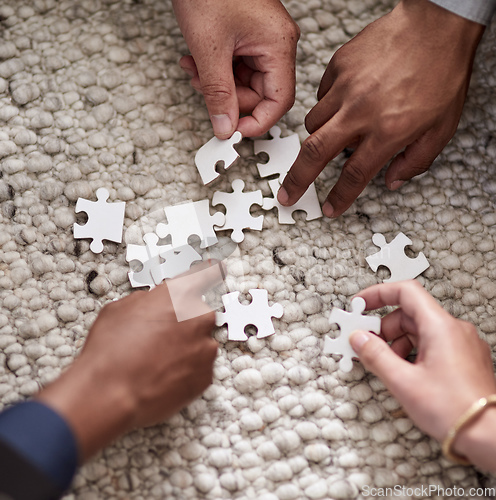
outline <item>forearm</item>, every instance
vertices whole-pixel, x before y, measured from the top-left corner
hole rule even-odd
[[[429,0],[432,2],[458,15],[475,22],[484,25],[488,25],[496,9],[496,0]]]

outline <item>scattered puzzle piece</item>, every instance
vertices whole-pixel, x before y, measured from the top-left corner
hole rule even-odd
[[[131,270],[128,274],[129,279],[132,287],[142,287],[147,286],[152,289],[163,280],[155,280],[153,273],[156,268],[160,266],[161,262],[161,254],[173,249],[171,245],[157,245],[159,239],[157,235],[153,233],[148,233],[143,236],[146,245],[129,244],[127,247],[126,260],[129,262],[136,260],[141,262],[143,266],[143,270],[136,272]]]
[[[95,253],[101,253],[103,250],[103,240],[108,240],[118,243],[122,243],[122,232],[124,220],[125,202],[107,203],[109,196],[108,190],[104,188],[99,188],[96,193],[97,203],[83,198],[78,198],[75,213],[84,212],[88,213],[88,220],[86,224],[82,225],[75,223],[73,229],[75,239],[82,239],[89,238],[93,240],[90,246],[91,251]]]
[[[280,185],[278,179],[273,179],[268,181],[270,187],[273,194],[273,198],[264,198],[263,205],[263,210],[269,210],[275,207],[278,209],[278,219],[280,224],[295,224],[296,222],[292,215],[294,211],[301,210],[306,212],[306,220],[309,221],[323,216],[318,199],[314,183],[312,183],[300,199],[294,205],[287,207],[281,205],[277,200],[277,195]]]
[[[375,233],[372,238],[373,243],[382,249],[380,251],[370,256],[366,257],[367,262],[375,273],[380,265],[382,265],[390,269],[391,277],[383,281],[386,283],[414,279],[431,266],[425,256],[421,251],[417,257],[412,259],[405,254],[404,248],[412,244],[412,242],[404,233],[400,233],[387,245],[384,235],[380,233]]]
[[[235,162],[239,155],[233,146],[242,140],[242,134],[236,130],[229,140],[219,140],[216,136],[211,139],[198,150],[195,157],[195,162],[203,182],[206,185],[212,182],[220,175],[215,168],[219,162],[224,162],[224,169],[226,170]]]
[[[248,305],[241,304],[238,299],[240,291],[236,291],[223,295],[222,299],[225,309],[224,313],[217,312],[216,317],[216,322],[217,326],[221,326],[227,322],[228,328],[228,339],[235,341],[246,341],[248,337],[245,332],[245,328],[248,324],[257,327],[257,338],[260,339],[271,335],[275,333],[271,317],[275,317],[280,318],[283,313],[283,308],[279,303],[268,307],[268,294],[267,290],[261,289],[250,289],[249,292],[252,298],[252,302]]]
[[[175,249],[171,248],[159,253],[165,262],[153,268],[151,272],[155,284],[160,284],[163,280],[173,278],[189,270],[191,266],[194,262],[201,261],[202,257],[198,254],[194,248],[189,245]]]
[[[352,358],[358,356],[349,343],[349,337],[354,330],[364,330],[373,332],[379,334],[380,330],[381,320],[379,317],[362,315],[367,303],[360,297],[355,297],[351,303],[352,312],[347,312],[337,308],[333,308],[329,317],[329,322],[338,324],[340,328],[340,336],[335,339],[325,336],[324,354],[341,354],[342,358],[339,362],[339,368],[345,372],[350,372],[353,366]]]
[[[247,193],[242,193],[245,185],[242,180],[237,179],[232,182],[233,193],[227,193],[218,191],[214,193],[212,200],[212,205],[215,206],[222,203],[226,208],[226,215],[225,224],[220,229],[224,230],[228,229],[232,229],[231,239],[238,244],[244,240],[244,235],[243,230],[248,228],[256,230],[262,230],[264,216],[253,217],[250,213],[251,206],[255,204],[262,206],[263,199],[261,190]]]
[[[225,220],[225,215],[220,212],[210,215],[208,200],[201,200],[201,201],[185,203],[167,207],[164,209],[167,219],[167,224],[159,223],[156,228],[156,232],[160,238],[164,238],[170,234],[173,248],[185,247],[188,243],[188,238],[193,235],[197,235],[201,241],[201,248],[205,248],[218,242],[213,226],[223,227]]]
[[[266,177],[277,174],[279,175],[279,182],[281,182],[284,178],[296,159],[301,148],[299,136],[296,134],[281,138],[281,130],[277,125],[270,129],[271,140],[254,140],[254,153],[258,154],[262,152],[268,153],[269,160],[266,164],[258,163],[257,167],[261,177]]]

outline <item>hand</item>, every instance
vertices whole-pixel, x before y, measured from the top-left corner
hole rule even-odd
[[[235,0],[214,0],[207,2],[199,2],[195,0],[173,0],[174,9],[180,27],[192,55],[181,58],[181,66],[192,78],[191,82],[194,88],[203,94],[215,134],[220,139],[227,139],[238,129],[244,137],[260,136],[268,130],[293,106],[295,94],[295,68],[296,46],[299,36],[299,29],[282,5],[279,0],[253,0],[246,2]],[[250,115],[239,119],[240,113]]]
[[[38,399],[54,409],[65,418],[73,430],[79,443],[83,461],[120,435],[136,427],[154,424],[176,413],[199,395],[211,383],[213,363],[217,352],[217,343],[210,337],[215,321],[215,315],[201,299],[201,294],[222,280],[223,275],[219,264],[206,267],[202,264],[191,269],[187,279],[177,278],[159,286],[150,292],[138,291],[121,300],[108,304],[103,308],[91,329],[81,355],[59,379],[39,394]],[[189,309],[197,311],[197,317],[178,323],[171,299],[172,293],[175,304],[187,301]],[[181,286],[169,293],[170,285],[180,279]]]
[[[496,385],[490,351],[488,344],[479,338],[475,327],[469,323],[453,318],[415,281],[375,285],[358,294],[366,300],[368,310],[390,305],[401,306],[383,318],[381,328],[381,338],[369,332],[355,331],[350,337],[350,342],[365,367],[379,377],[390,391],[395,396],[418,427],[441,442],[456,420],[478,399],[496,393]],[[455,449],[477,461],[476,451],[469,446]],[[418,351],[414,364],[401,359],[410,353],[414,346]],[[480,465],[487,466],[492,460],[491,468],[496,466],[494,449]],[[488,436],[488,429],[485,429],[484,436]]]
[[[426,171],[456,131],[468,88],[475,51],[485,28],[448,11],[427,0],[401,0],[392,12],[366,27],[362,32],[336,52],[326,70],[318,91],[319,102],[306,117],[306,127],[311,135],[305,141],[298,157],[282,184],[277,200],[284,205],[293,205],[328,163],[347,146],[356,148],[351,157],[346,161],[338,181],[329,194],[322,210],[329,217],[337,217],[347,209],[381,168],[396,154],[386,173],[386,183],[389,189],[397,189],[405,181]]]

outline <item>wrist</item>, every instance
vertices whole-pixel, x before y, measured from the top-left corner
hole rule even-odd
[[[53,409],[65,420],[73,432],[78,443],[79,451],[79,462],[83,463],[103,447],[109,444],[120,435],[132,428],[138,402],[132,396],[120,380],[116,380],[103,369],[97,366],[97,362],[89,366],[81,357],[57,380],[38,395],[37,399]]]
[[[488,406],[471,422],[465,427],[460,430],[452,444],[452,451],[460,456],[466,457],[469,462],[484,469],[496,471],[496,460],[494,456],[494,448],[496,445],[496,406]]]
[[[428,0],[401,0],[395,8],[394,11],[410,25],[410,29],[419,30],[423,32],[428,32],[431,36],[432,42],[436,44],[439,50],[439,45],[445,42],[456,44],[453,48],[459,48],[465,50],[469,55],[476,49],[485,30],[485,26],[460,16]]]

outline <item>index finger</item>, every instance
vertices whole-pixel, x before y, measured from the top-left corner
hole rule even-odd
[[[363,298],[366,302],[366,310],[377,309],[386,306],[400,306],[402,311],[418,325],[428,321],[431,324],[441,316],[449,315],[428,292],[422,287],[418,281],[412,280],[391,283],[385,283],[372,286],[362,291],[356,295]]]

